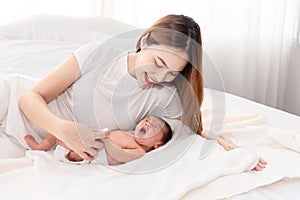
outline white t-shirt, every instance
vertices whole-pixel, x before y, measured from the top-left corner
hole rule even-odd
[[[86,44],[73,53],[76,58],[80,68],[82,76],[69,88],[61,95],[56,99],[56,107],[60,108],[56,114],[66,119],[74,120],[85,124],[92,128],[100,129],[107,128],[110,130],[118,129],[127,130],[132,130],[140,120],[149,115],[153,115],[162,118],[177,118],[182,114],[180,101],[175,87],[166,83],[157,85],[153,85],[146,88],[140,87],[136,79],[131,76],[127,70],[127,60],[128,52],[117,48],[104,46],[98,42]]]

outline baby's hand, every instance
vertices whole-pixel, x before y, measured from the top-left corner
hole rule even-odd
[[[252,170],[258,171],[262,171],[265,167],[265,165],[268,163],[266,161],[261,158],[260,158],[258,163],[257,164]]]

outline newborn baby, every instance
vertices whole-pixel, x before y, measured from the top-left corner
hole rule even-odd
[[[138,158],[145,154],[145,153],[157,148],[167,143],[172,137],[172,131],[169,125],[163,120],[159,118],[152,116],[148,116],[142,120],[138,123],[135,129],[134,134],[122,130],[106,131],[104,132],[106,137],[101,140],[105,149],[107,160],[109,165],[113,165],[125,163]],[[26,135],[24,138],[29,147],[33,150],[42,150],[46,151],[53,147],[57,143],[57,139],[50,133],[41,143],[37,143],[34,138],[30,135]],[[66,158],[70,161],[76,162],[83,161],[83,160],[78,154],[71,150],[66,154]],[[59,141],[58,144],[62,144]]]

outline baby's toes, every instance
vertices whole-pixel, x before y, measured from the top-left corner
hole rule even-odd
[[[33,140],[33,136],[31,135],[27,135],[23,137],[25,138],[23,139],[28,140]]]

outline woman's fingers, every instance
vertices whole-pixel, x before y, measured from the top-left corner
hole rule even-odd
[[[92,148],[88,149],[88,152],[87,152],[90,156],[95,157],[96,157],[98,153],[98,149]]]
[[[228,142],[229,149],[232,150],[239,147],[240,146],[238,146],[231,142]]]
[[[78,152],[69,148],[67,145],[60,140],[57,139],[56,142],[56,144],[62,146],[67,149],[71,151],[72,151],[76,152],[79,156],[85,160],[89,160],[89,161],[93,160],[93,156],[89,155],[88,153],[82,152]]]
[[[87,153],[83,152],[76,152],[79,156],[85,160],[91,161],[95,158],[94,157]]]
[[[57,139],[56,142],[56,144],[62,146],[67,149],[71,151],[73,151],[77,153],[80,157],[86,160],[89,160],[90,161],[94,159],[94,157],[92,157],[97,155],[97,150],[93,149],[89,149],[91,150],[88,152],[79,152],[75,150],[70,149],[66,144],[61,141],[62,140]]]
[[[239,147],[239,146],[236,145],[230,141],[226,140],[222,138],[220,138],[219,137],[218,142],[225,150],[229,151]]]
[[[109,131],[105,130],[100,130],[92,129],[93,139],[95,140],[104,139],[108,136],[106,135],[109,135]]]
[[[56,139],[56,144],[61,146],[69,150],[71,150],[65,143],[58,139]]]
[[[85,150],[83,151],[78,152],[74,149],[75,152],[80,155],[83,159],[88,160],[90,161],[94,159],[94,157],[96,157],[98,153],[98,149],[92,147],[90,148],[85,147]]]
[[[104,146],[102,141],[98,140],[91,143],[91,145],[92,147],[98,149],[102,149]]]
[[[261,168],[265,168],[265,165],[259,162],[257,165],[257,166]]]
[[[260,158],[257,164],[253,170],[257,171],[261,171],[265,168],[267,167],[265,165],[268,163],[266,161],[261,158]]]
[[[254,169],[256,171],[262,171],[264,169],[262,168],[257,165]]]

